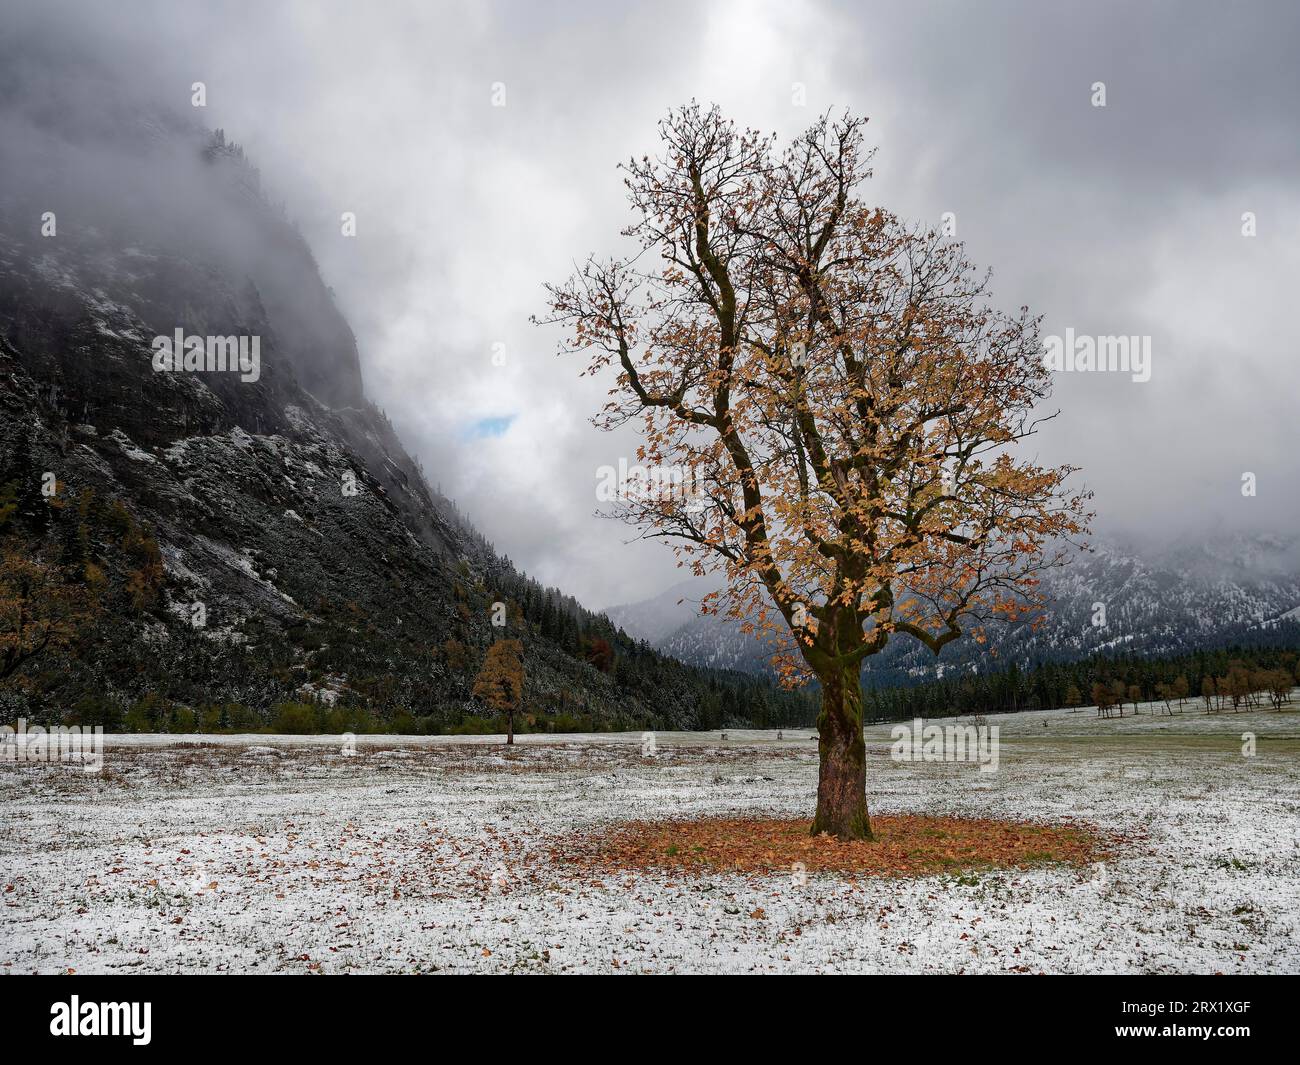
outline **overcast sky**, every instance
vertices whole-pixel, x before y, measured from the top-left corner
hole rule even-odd
[[[302,228],[358,337],[368,395],[386,409],[429,475],[522,569],[597,608],[649,596],[679,577],[669,550],[595,515],[596,468],[634,454],[632,439],[599,433],[588,424],[608,385],[579,379],[580,361],[555,356],[556,335],[527,323],[544,308],[542,287],[591,251],[615,251],[628,215],[617,162],[655,148],[655,122],[671,107],[692,99],[720,104],[738,123],[791,136],[828,108],[870,115],[867,140],[880,148],[864,197],[908,217],[936,222],[950,210],[973,261],[993,267],[996,302],[1045,314],[1045,333],[1151,335],[1152,380],[1140,384],[1121,374],[1058,374],[1054,403],[1064,412],[1040,438],[1042,460],[1082,465],[1104,531],[1170,540],[1216,527],[1295,531],[1300,510],[1300,371],[1294,322],[1300,266],[1300,6],[1293,3],[902,3],[398,3],[31,3],[0,0],[0,34],[38,32],[74,60],[88,48],[119,67],[136,91],[187,110],[192,81],[206,82],[208,108],[199,118],[241,142]],[[357,238],[339,234],[342,211],[357,213]],[[1256,498],[1240,494],[1245,471],[1259,478]],[[1258,236],[1241,235],[1245,211],[1256,214]],[[1093,107],[1094,83],[1105,82],[1106,107]],[[493,83],[504,84],[506,107],[493,107]],[[505,344],[505,366],[493,365],[495,344]]]

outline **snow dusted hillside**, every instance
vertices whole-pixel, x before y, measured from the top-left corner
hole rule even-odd
[[[128,719],[164,730],[202,715],[240,729],[265,720],[286,700],[311,699],[348,717],[350,731],[411,716],[431,728],[454,727],[480,710],[470,690],[488,644],[503,635],[526,638],[525,696],[535,717],[605,723],[700,726],[725,687],[736,705],[752,705],[753,677],[709,677],[629,642],[571,598],[522,575],[431,486],[383,411],[366,399],[356,341],[296,226],[262,191],[258,172],[225,133],[102,95],[96,108],[63,98],[70,86],[51,84],[51,106],[31,109],[0,80],[0,341],[0,529],[6,546],[58,573],[77,596],[93,585],[97,625],[84,625],[87,653],[55,647],[45,655],[40,683],[0,693],[0,709],[11,718],[50,718],[75,708],[80,720],[119,727]],[[194,365],[158,364],[159,341],[180,348],[199,347]],[[213,358],[228,343],[258,355],[246,365]],[[504,629],[492,622],[497,604],[509,604]]]

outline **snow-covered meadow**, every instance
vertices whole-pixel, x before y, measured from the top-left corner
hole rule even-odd
[[[1032,713],[988,719],[1002,734],[997,772],[980,772],[976,764],[891,761],[889,725],[868,729],[872,810],[1089,823],[1128,839],[1110,861],[1092,868],[1047,868],[901,879],[624,873],[597,878],[553,858],[567,836],[620,820],[719,815],[810,816],[816,787],[816,745],[808,732],[658,733],[653,757],[643,757],[643,735],[525,736],[512,752],[484,737],[358,737],[355,756],[345,755],[337,737],[109,736],[102,775],[71,765],[0,762],[1,972],[97,972],[1300,972],[1300,712],[1207,714],[1189,711],[1100,721],[1092,711]],[[1242,754],[1246,732],[1257,736],[1255,755]]]

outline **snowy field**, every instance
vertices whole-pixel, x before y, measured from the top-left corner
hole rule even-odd
[[[68,765],[0,763],[1,972],[1298,972],[1300,960],[1300,711],[1210,714],[1188,711],[1100,721],[1090,709],[991,717],[1003,739],[996,773],[965,764],[890,761],[888,725],[868,729],[870,802],[874,813],[918,812],[1089,823],[1129,839],[1105,865],[903,879],[776,876],[625,874],[596,879],[554,861],[550,851],[567,834],[613,821],[703,815],[811,816],[816,786],[816,745],[807,731],[657,734],[655,757],[642,758],[642,734],[524,737],[512,753],[486,737],[357,737],[357,755],[344,757],[337,737],[109,736],[102,776]],[[1244,732],[1257,736],[1255,756],[1242,756]]]

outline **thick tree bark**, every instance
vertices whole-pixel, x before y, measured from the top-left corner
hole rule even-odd
[[[818,720],[819,736],[819,776],[817,809],[812,828],[812,834],[828,833],[842,839],[873,839],[866,801],[865,744],[863,731],[861,683],[857,667],[846,670],[836,670],[819,678],[822,686],[822,705]]]

